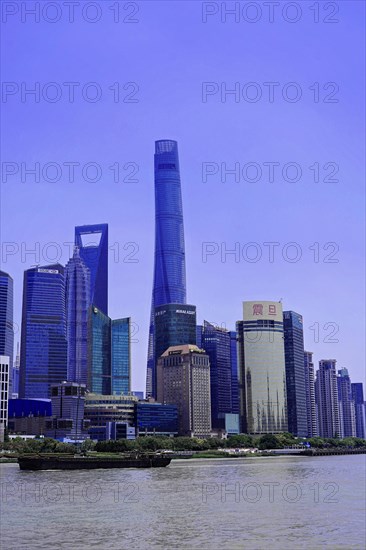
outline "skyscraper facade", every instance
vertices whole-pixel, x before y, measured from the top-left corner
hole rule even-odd
[[[209,358],[205,351],[193,345],[184,345],[169,347],[158,360],[157,369],[157,377],[158,381],[157,388],[158,393],[157,397],[159,402],[166,404],[176,404],[178,409],[179,435],[185,436],[208,437],[211,431],[210,374],[210,367]]]
[[[239,381],[241,432],[259,434],[284,432],[288,430],[285,362],[284,353],[282,304],[278,302],[263,301],[259,302],[243,302],[243,321],[237,322],[238,341]]]
[[[210,362],[210,379],[211,401],[211,415],[212,427],[218,429],[225,429],[225,414],[233,414],[232,391],[232,366],[231,362],[232,358],[231,337],[229,331],[223,328],[215,326],[205,320],[202,328],[201,345],[208,355]]]
[[[351,388],[352,398],[354,402],[355,410],[356,432],[356,437],[365,438],[365,409],[363,387],[363,383],[351,383]]]
[[[154,330],[155,326],[154,311],[155,307],[166,304],[186,304],[186,279],[184,234],[183,215],[180,174],[177,142],[172,140],[160,140],[155,142],[154,169],[155,191],[155,244],[154,275],[149,333],[146,390],[147,397],[152,396],[156,397],[156,364],[157,356],[154,349]]]
[[[95,306],[90,306],[89,310],[88,329],[88,365],[87,388],[90,392],[98,394],[111,395],[111,319]]]
[[[307,437],[313,437],[318,435],[317,422],[316,412],[315,391],[315,379],[313,357],[313,353],[305,351],[304,354],[304,366],[305,386],[306,400],[307,422]]]
[[[303,321],[302,316],[295,312],[290,311],[283,312],[284,342],[286,377],[287,400],[288,428],[289,432],[298,437],[306,437],[308,431],[305,380],[304,361],[304,352]]]
[[[10,371],[12,375],[13,359],[14,338],[13,315],[13,278],[7,273],[0,271],[0,355],[9,357],[10,367]],[[12,376],[10,376],[10,395],[12,390]]]
[[[94,306],[89,307],[88,331],[89,335],[88,348],[88,369],[87,388],[90,392],[103,395],[120,395],[130,393],[131,387],[131,318],[124,318],[113,320],[99,310]]]
[[[66,312],[67,340],[67,348],[68,352],[67,361],[67,380],[81,384],[87,384],[87,361],[88,349],[87,345],[88,333],[88,314],[90,295],[90,274],[89,270],[81,259],[78,247],[75,247],[73,256],[66,265],[65,270]]]
[[[131,318],[121,318],[123,319],[111,320],[111,394],[116,395],[129,394],[131,391],[131,351],[130,347],[131,343]]]
[[[340,437],[352,437],[356,436],[355,407],[351,392],[351,380],[347,368],[343,368],[338,371],[337,381],[338,397],[339,414],[340,426]]]
[[[336,366],[336,360],[330,359],[319,361],[319,368],[317,372],[315,384],[315,393],[317,413],[317,420],[319,437],[332,438],[340,436],[340,427],[338,397]]]
[[[178,303],[176,304],[165,304],[154,308],[154,348],[157,360],[169,347],[186,344],[196,345],[196,306],[192,305],[183,305]],[[154,386],[157,386],[155,381]]]
[[[237,348],[237,331],[229,331],[230,336],[231,356],[232,383],[231,381],[232,403],[232,414],[236,414],[239,415],[239,375],[238,371]]]
[[[96,225],[87,225],[75,227],[75,244],[78,248],[80,257],[83,262],[90,272],[89,297],[89,303],[96,307],[105,314],[108,314],[108,224],[98,224]]]
[[[5,431],[7,427],[8,421],[8,402],[9,398],[10,376],[10,360],[9,356],[0,355],[0,442],[4,442],[4,437]]]
[[[51,385],[64,381],[67,377],[67,358],[65,292],[64,267],[59,264],[37,267],[26,270],[24,274],[21,343],[20,372],[20,397],[31,398],[49,398]]]

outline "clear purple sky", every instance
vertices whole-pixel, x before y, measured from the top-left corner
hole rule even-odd
[[[97,3],[102,17],[94,24],[84,20],[76,6],[74,23],[69,23],[65,5],[61,9],[61,21],[50,23],[54,8],[40,16],[40,22],[19,12],[3,23],[2,53],[3,79],[15,93],[3,98],[2,161],[17,163],[20,172],[1,181],[1,240],[31,249],[40,242],[40,258],[19,252],[2,260],[2,269],[13,275],[15,287],[15,322],[20,323],[23,270],[36,263],[46,263],[57,251],[46,243],[58,243],[62,264],[68,260],[68,249],[63,243],[72,241],[75,224],[109,223],[110,246],[109,313],[113,318],[130,316],[139,327],[133,347],[133,389],[144,389],[153,264],[154,222],[153,156],[155,139],[178,139],[184,204],[188,302],[197,305],[199,323],[205,319],[232,328],[242,315],[242,300],[283,300],[283,307],[303,314],[306,349],[313,351],[316,364],[320,358],[337,358],[339,368],[348,367],[353,381],[364,381],[364,183],[364,2],[351,0],[338,2],[339,12],[335,15],[320,1],[320,23],[314,23],[313,2],[297,2],[303,12],[298,23],[288,23],[281,11],[286,3],[282,1],[273,23],[268,22],[268,8],[258,1],[262,14],[258,22],[234,21],[234,15],[221,22],[219,12],[202,23],[202,2],[138,1],[139,12],[132,16],[133,3],[120,2],[120,18],[138,19],[139,23],[114,23],[109,1]],[[220,180],[220,172],[202,181],[203,162],[244,166],[247,162],[259,163],[263,172],[259,182]],[[21,183],[21,162],[30,167],[37,161],[42,167],[50,162],[58,162],[63,171],[59,182],[35,181],[28,174]],[[229,90],[238,82],[244,95],[236,102],[233,94],[221,102],[219,92],[202,102],[202,82],[225,83]],[[232,254],[222,261],[219,252],[202,261],[203,242],[216,242],[220,251],[238,246],[248,254],[237,262]],[[28,96],[21,102],[21,86],[33,87],[38,81],[47,98],[52,98],[57,88],[43,86],[54,81],[63,94],[57,103]],[[114,182],[110,166],[119,162],[123,179],[134,167],[124,167],[125,163],[138,164],[137,182]],[[99,182],[84,181],[80,167],[89,162],[97,163],[103,172]],[[291,183],[280,175],[284,164],[295,161],[302,169],[301,180]],[[283,260],[282,249],[288,242],[297,242],[303,256],[296,264]],[[98,102],[85,101],[79,91],[88,82],[96,82],[103,95]],[[283,100],[283,86],[295,81],[303,95],[297,103]],[[119,81],[122,98],[129,93],[138,103],[115,102],[110,86]],[[247,260],[255,251],[244,246],[252,241],[259,244],[263,256],[256,264]],[[66,82],[79,82],[73,103],[69,103]],[[79,162],[72,184],[64,162]],[[249,102],[256,89],[244,86],[253,81],[263,94],[258,102]],[[273,261],[269,263],[266,242],[278,242]],[[267,162],[277,162],[274,181],[269,182]],[[272,103],[265,82],[278,82]],[[322,181],[338,165],[337,182]],[[314,162],[320,165],[320,182],[314,180]],[[320,101],[314,101],[315,82],[320,84]],[[327,82],[336,83],[340,90],[331,96],[334,86],[322,89]],[[340,249],[332,257],[333,245],[323,251],[324,244],[332,242]],[[125,261],[138,245],[135,263]],[[314,261],[315,243],[319,243],[319,262]],[[323,18],[339,19],[339,23],[325,23]],[[323,262],[327,255],[338,263]],[[339,102],[323,102],[326,96]],[[288,91],[291,98],[296,90],[292,86]],[[254,18],[254,11],[248,11],[247,18]],[[85,16],[94,18],[93,8]],[[45,179],[54,176],[51,168]],[[288,19],[297,15],[289,10]],[[291,258],[296,249],[288,248]],[[92,86],[85,93],[94,94]]]

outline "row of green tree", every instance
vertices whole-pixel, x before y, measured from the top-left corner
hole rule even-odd
[[[214,450],[220,448],[258,448],[262,450],[271,449],[279,449],[308,442],[312,448],[322,448],[345,447],[355,448],[366,447],[366,440],[352,437],[341,439],[326,439],[318,437],[306,439],[297,439],[289,433],[267,434],[262,436],[240,435],[234,435],[225,440],[216,438],[202,439],[186,437],[140,437],[134,440],[121,439],[116,441],[106,441],[95,443],[87,439],[81,446],[81,451],[94,450],[101,452],[144,451],[170,450],[175,451],[201,451]],[[16,453],[44,453],[48,452],[59,453],[65,453],[75,452],[75,445],[63,443],[50,438],[41,438],[25,440],[16,437],[1,444],[0,450],[12,451]]]

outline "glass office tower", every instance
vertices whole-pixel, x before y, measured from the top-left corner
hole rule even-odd
[[[88,365],[87,388],[90,392],[100,394],[111,395],[111,319],[96,307],[92,305],[89,309],[88,330],[89,337],[88,346]]]
[[[80,257],[90,272],[90,296],[89,303],[92,304],[107,315],[108,313],[108,224],[99,224],[97,225],[87,225],[75,227],[75,245],[79,250]]]
[[[89,328],[88,359],[88,373],[87,388],[90,392],[105,395],[120,395],[130,393],[131,385],[131,318],[125,318],[112,320],[95,306],[91,306],[89,310]]]
[[[66,326],[64,269],[60,264],[31,268],[24,272],[22,321],[20,370],[20,397],[29,398],[49,398],[51,385],[64,381],[67,377],[67,359]]]
[[[356,432],[355,405],[352,397],[351,388],[351,380],[347,368],[343,368],[338,371],[337,382],[339,416],[340,426],[340,437],[356,437]]]
[[[156,358],[157,360],[169,347],[186,344],[196,345],[196,306],[192,305],[170,304],[167,304],[155,307],[154,312],[155,337],[154,346]]]
[[[232,388],[231,341],[230,332],[223,328],[217,327],[206,321],[204,321],[201,339],[201,346],[209,356],[210,364],[210,380],[211,402],[211,420],[213,428],[221,429],[225,429],[225,415],[233,413],[232,406]]]
[[[315,393],[318,424],[318,432],[320,437],[331,438],[340,436],[340,428],[339,407],[336,368],[336,359],[319,360],[319,368],[316,374],[315,387]]]
[[[283,311],[284,342],[286,377],[287,399],[288,423],[288,428],[289,432],[298,437],[307,437],[308,433],[307,416],[306,391],[304,363],[304,349],[303,326],[303,320],[301,315],[293,311]]]
[[[10,398],[12,393],[13,354],[14,342],[13,317],[13,279],[9,274],[0,270],[0,356],[9,356],[10,374],[10,383],[9,392]]]
[[[351,388],[352,398],[354,402],[355,409],[356,431],[356,437],[364,439],[365,437],[365,406],[363,388],[363,383],[351,383]]]
[[[67,381],[82,384],[87,384],[87,358],[88,314],[90,294],[90,272],[80,257],[78,247],[75,247],[73,258],[70,259],[65,268],[66,310],[67,340],[68,353],[67,362]]]
[[[304,351],[304,361],[305,383],[306,402],[307,414],[307,437],[314,437],[318,435],[317,420],[316,413],[315,390],[315,375],[313,359],[313,353],[311,352]]]
[[[239,380],[241,432],[259,434],[284,432],[288,430],[285,362],[284,351],[282,303],[278,302],[261,301],[257,302],[243,302],[243,321],[237,322],[238,342]]]
[[[170,140],[160,140],[155,142],[154,170],[155,188],[155,247],[154,274],[149,335],[146,388],[146,395],[156,397],[156,361],[157,357],[154,348],[154,307],[166,304],[186,304],[185,248],[180,174],[177,142]]]
[[[130,351],[131,329],[131,318],[124,318],[111,321],[111,394],[116,395],[128,394],[131,390],[131,355]]]

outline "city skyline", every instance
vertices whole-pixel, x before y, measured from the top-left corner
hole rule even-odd
[[[283,300],[283,306],[303,315],[305,348],[313,352],[316,366],[320,358],[337,358],[339,366],[349,368],[353,378],[364,382],[364,280],[363,195],[362,189],[364,120],[358,114],[363,111],[363,49],[361,45],[364,8],[360,2],[343,3],[340,24],[313,24],[310,11],[295,25],[284,21],[235,24],[231,19],[222,25],[218,15],[202,24],[199,3],[179,3],[171,10],[166,2],[144,2],[137,24],[120,26],[106,19],[96,25],[81,23],[52,25],[53,43],[46,50],[40,37],[49,32],[50,23],[23,25],[18,17],[12,18],[9,39],[17,35],[17,47],[10,48],[3,70],[3,80],[25,83],[63,81],[98,82],[104,92],[101,102],[89,103],[76,93],[74,103],[67,102],[65,94],[59,102],[36,101],[29,95],[23,103],[20,94],[8,97],[3,119],[9,134],[3,146],[3,161],[16,163],[17,173],[1,183],[2,242],[14,244],[0,266],[14,278],[14,322],[20,326],[23,270],[36,263],[45,264],[61,251],[60,261],[64,266],[72,254],[73,230],[76,225],[109,223],[109,315],[116,319],[122,312],[136,323],[132,353],[133,389],[144,389],[153,266],[154,224],[153,143],[160,138],[179,141],[185,231],[188,302],[196,305],[198,324],[206,320],[233,329],[241,314],[242,300]],[[202,99],[202,82],[224,83],[229,91],[237,83],[256,82],[263,93],[260,101],[252,103],[217,93]],[[23,173],[37,162],[43,167],[51,161],[59,164],[62,178],[54,183]],[[119,81],[121,93],[126,82],[137,82],[136,103],[115,102],[110,86]],[[282,89],[287,82],[297,82],[303,93],[297,104],[283,100]],[[283,167],[290,162],[301,166],[301,179],[293,184],[282,177]],[[297,242],[303,255],[296,264],[282,258],[286,243]],[[99,181],[87,181],[81,168],[92,161],[102,170]],[[338,84],[337,103],[324,103],[327,82]],[[242,172],[246,163],[256,163],[263,172],[255,184],[256,164],[245,181]],[[257,262],[251,262],[257,249],[242,250],[246,243],[258,243],[263,257]],[[220,253],[235,249],[235,243],[240,243],[240,262],[231,254],[222,260]],[[278,82],[273,103],[268,100],[268,89],[263,82]],[[217,253],[202,257],[202,243],[212,243]],[[239,164],[240,181],[225,172]],[[22,257],[22,242],[30,251],[39,248],[40,253]],[[274,248],[274,261],[270,263],[268,242],[281,243]],[[322,100],[314,102],[314,85],[318,81]],[[274,182],[269,179],[269,164],[276,162]],[[79,162],[71,182],[69,162]],[[160,62],[152,64],[146,54],[147,44],[152,58]],[[188,45],[184,29],[191,28]],[[94,179],[96,171],[90,168],[89,179]],[[297,250],[288,248],[289,258]],[[108,44],[105,52],[99,44]]]

